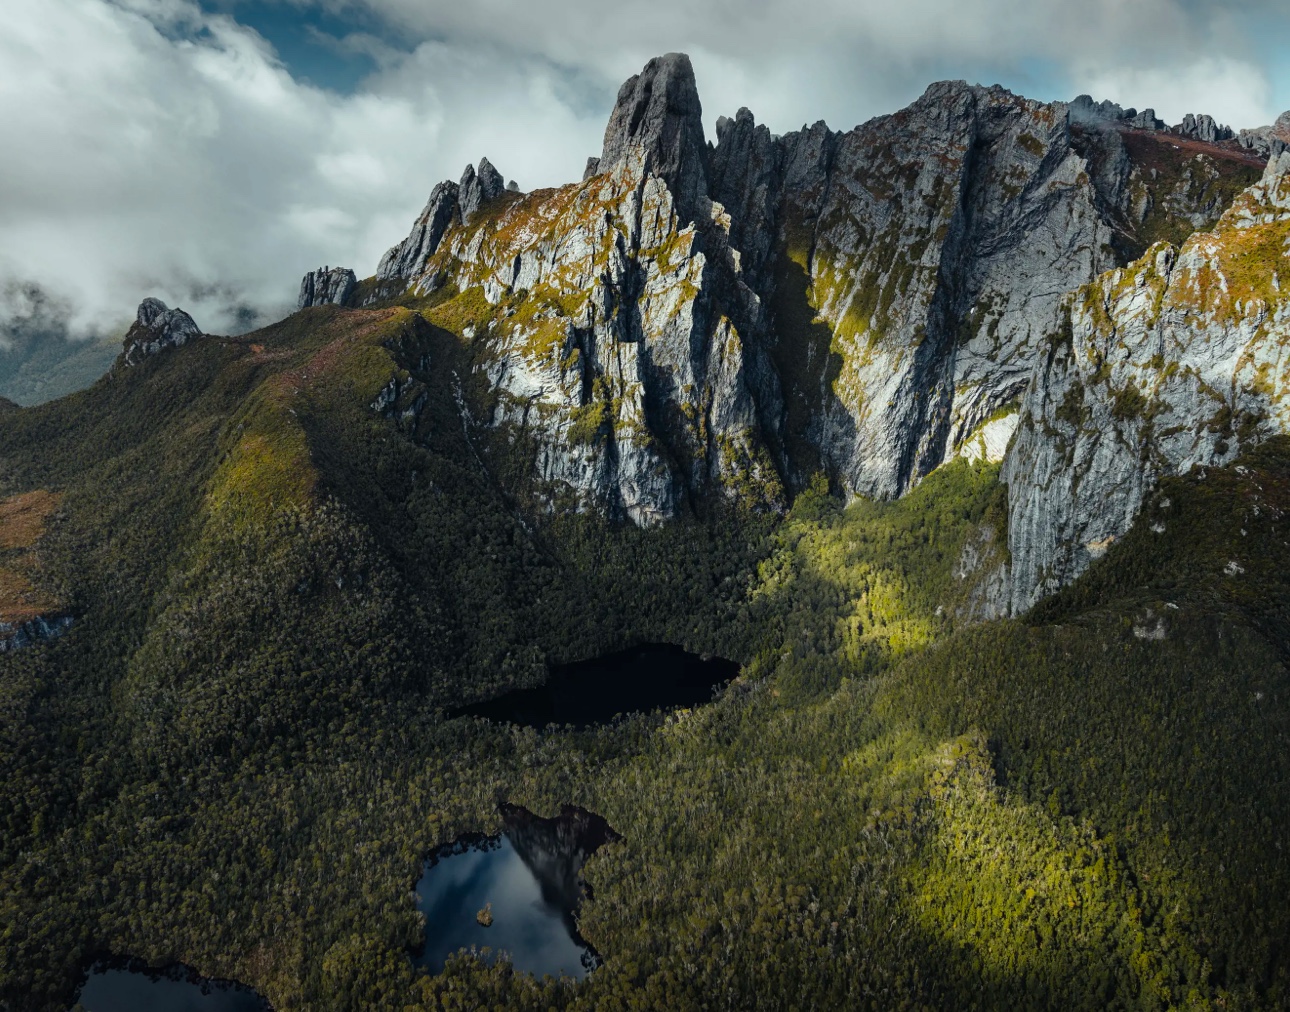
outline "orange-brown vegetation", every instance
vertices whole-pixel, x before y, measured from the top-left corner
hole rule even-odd
[[[59,603],[48,593],[38,588],[31,579],[39,569],[39,560],[34,548],[45,532],[48,519],[57,508],[61,496],[42,488],[0,500],[0,623],[15,626],[56,609]]]

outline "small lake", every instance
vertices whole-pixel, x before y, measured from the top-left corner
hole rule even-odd
[[[734,679],[740,672],[739,664],[722,658],[706,658],[667,644],[653,644],[552,668],[546,683],[539,687],[511,692],[495,699],[456,710],[450,716],[473,716],[542,728],[550,724],[584,727],[609,721],[619,714],[704,705],[712,700],[714,690]]]
[[[448,956],[463,948],[490,949],[490,960],[505,952],[516,969],[537,976],[566,976],[581,980],[599,964],[599,956],[579,937],[575,914],[586,890],[579,875],[586,860],[601,845],[620,838],[602,817],[567,805],[556,818],[544,819],[516,805],[502,805],[503,833],[493,837],[472,836],[442,848],[429,857],[416,888],[418,907],[426,919],[424,946],[414,960],[434,974],[442,969]]]
[[[140,960],[101,960],[92,965],[72,1009],[83,1009],[87,1012],[271,1012],[271,1006],[252,989],[234,982],[208,979],[181,965],[159,969],[149,968]]]

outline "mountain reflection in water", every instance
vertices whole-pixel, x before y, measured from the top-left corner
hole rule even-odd
[[[517,970],[534,974],[582,978],[599,964],[599,956],[578,936],[575,912],[585,892],[579,875],[588,856],[604,844],[620,838],[600,816],[566,805],[557,818],[543,819],[517,805],[500,806],[504,829],[500,836],[467,838],[440,849],[430,857],[417,887],[419,909],[426,917],[425,943],[416,961],[437,974],[448,956],[463,948],[490,949],[492,959],[504,951]],[[492,914],[491,924],[484,926],[477,916],[486,907]]]

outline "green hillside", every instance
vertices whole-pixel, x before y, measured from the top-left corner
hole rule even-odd
[[[1290,1001],[1290,710],[1288,706],[1290,441],[1273,440],[1237,466],[1164,482],[1131,532],[1078,582],[1021,621],[973,622],[987,576],[1000,561],[1005,495],[994,465],[947,464],[898,503],[840,505],[819,478],[782,519],[746,506],[700,503],[687,520],[642,531],[584,515],[529,512],[523,432],[489,429],[481,385],[471,382],[472,347],[410,307],[308,310],[243,338],[201,337],[53,403],[0,414],[0,498],[44,491],[42,520],[21,538],[0,507],[0,562],[76,622],[59,639],[0,655],[0,1009],[66,1009],[87,956],[124,953],[248,982],[282,1009],[667,1008],[1280,1008]],[[606,960],[584,983],[539,982],[467,956],[430,978],[407,955],[421,934],[411,890],[427,852],[467,830],[495,830],[499,798],[548,815],[570,801],[602,814],[623,837],[591,858],[580,932]],[[637,716],[594,730],[541,732],[443,716],[445,709],[540,681],[546,666],[652,640],[739,659],[745,674],[712,705],[671,716]]]

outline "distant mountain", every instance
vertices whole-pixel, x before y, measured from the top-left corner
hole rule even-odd
[[[56,334],[35,335],[24,345],[0,349],[0,394],[22,405],[33,405],[59,398],[88,386],[104,374],[120,351],[120,337],[75,340]]]

